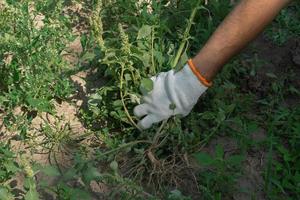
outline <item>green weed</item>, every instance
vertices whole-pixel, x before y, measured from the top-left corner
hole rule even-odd
[[[24,105],[29,110],[34,110],[51,112],[53,98],[64,99],[69,96],[72,90],[67,78],[64,75],[64,71],[67,67],[67,63],[62,58],[61,54],[67,43],[72,38],[71,36],[67,18],[61,15],[62,11],[62,1],[57,2],[55,6],[43,1],[7,1],[4,7],[1,7],[0,22],[1,29],[0,34],[0,71],[1,69],[0,80],[1,89],[0,96],[0,105],[9,108],[13,108],[18,105]],[[44,20],[35,21],[40,17]]]
[[[294,36],[299,37],[300,33],[300,27],[299,22],[300,18],[299,11],[299,4],[298,2],[294,2],[289,6],[281,11],[280,15],[275,19],[275,23],[272,24],[266,32],[267,37],[271,39],[276,44],[281,45],[285,43],[289,38],[296,37]]]
[[[91,92],[86,107],[81,112],[81,120],[86,122],[89,132],[85,135],[72,135],[69,125],[62,126],[58,123],[50,124],[45,122],[37,136],[44,139],[31,145],[30,150],[40,147],[52,156],[66,148],[72,148],[72,166],[68,168],[61,167],[58,162],[48,166],[42,166],[28,159],[20,152],[14,153],[9,144],[11,140],[3,142],[0,146],[0,199],[16,199],[9,182],[20,173],[24,175],[25,181],[20,199],[31,200],[42,199],[44,193],[55,194],[57,199],[91,199],[98,196],[90,187],[91,183],[100,183],[110,188],[100,196],[106,199],[166,199],[170,200],[209,199],[232,199],[234,194],[241,189],[237,185],[237,180],[242,177],[249,152],[258,152],[266,155],[258,172],[264,179],[264,184],[261,190],[270,199],[299,199],[300,169],[299,155],[300,112],[298,104],[292,107],[283,104],[288,96],[299,98],[298,86],[293,84],[296,74],[291,68],[287,75],[267,73],[264,88],[250,87],[249,81],[255,79],[266,62],[257,57],[241,56],[226,65],[214,82],[214,86],[203,96],[190,115],[184,118],[174,117],[145,131],[138,130],[132,108],[141,101],[141,95],[152,90],[152,82],[149,78],[157,73],[174,68],[178,71],[189,57],[194,56],[232,7],[229,0],[224,1],[210,0],[207,5],[202,1],[154,1],[150,4],[146,2],[139,4],[134,0],[94,0],[85,2],[84,12],[88,12],[88,29],[81,37],[83,52],[78,55],[78,61],[73,68],[62,57],[68,43],[74,39],[71,31],[73,24],[79,21],[76,16],[65,15],[66,5],[72,5],[73,1],[36,1],[22,0],[16,1],[6,0],[4,6],[0,2],[0,120],[8,131],[17,134],[15,138],[21,142],[35,141],[33,136],[27,133],[34,117],[41,112],[53,113],[53,102],[65,100],[72,94],[73,88],[69,81],[69,75],[82,69],[90,68],[98,70],[97,76],[105,82],[103,86]],[[295,3],[283,11],[265,34],[277,43],[282,44],[290,37],[298,36],[299,30],[297,23],[299,6]],[[207,147],[217,138],[228,138],[236,143],[235,152],[227,152],[225,143],[216,144],[207,154]],[[57,179],[56,185],[51,185],[46,181],[36,182],[39,173]],[[91,140],[99,142],[96,146],[86,146],[80,141],[91,134],[95,135]],[[266,136],[258,142],[253,138],[259,129],[266,132]],[[42,27],[38,27],[34,18],[44,16]],[[15,114],[14,108],[21,108],[21,115]],[[242,191],[248,194],[253,191]]]

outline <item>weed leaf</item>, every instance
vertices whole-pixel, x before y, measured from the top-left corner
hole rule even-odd
[[[16,164],[12,162],[8,162],[3,164],[7,170],[8,172],[17,173],[15,172],[19,171],[19,169],[16,165]]]
[[[83,190],[79,189],[75,189],[73,190],[72,191],[72,195],[70,199],[71,200],[80,200],[78,199],[86,200],[90,200],[91,198],[90,194]]]
[[[26,200],[39,200],[39,195],[35,188],[34,187],[30,187],[29,191],[27,192],[24,198]]]
[[[96,180],[100,178],[101,176],[102,175],[98,172],[97,168],[93,167],[94,166],[89,166],[83,173],[84,182],[86,183],[90,183],[92,180]]]
[[[0,186],[0,199],[3,200],[13,200],[14,198],[11,193],[9,193],[7,189],[3,187]]]
[[[95,57],[96,56],[95,53],[90,52],[86,52],[81,58],[81,61],[92,61]]]
[[[197,153],[194,155],[199,164],[203,165],[204,166],[208,166],[214,163],[214,159],[208,154],[203,152],[198,152],[200,153]]]
[[[224,154],[224,150],[222,146],[218,144],[216,147],[216,154],[215,152],[216,158],[221,159],[223,158]]]
[[[147,78],[143,78],[141,81],[140,90],[142,94],[146,94],[152,91],[153,89],[153,81],[151,79]]]
[[[227,160],[231,165],[235,166],[236,165],[240,165],[243,160],[244,160],[244,156],[240,155],[232,155],[234,156],[230,156]]]
[[[74,168],[70,168],[65,174],[64,172],[64,180],[70,180],[76,176],[77,174],[76,175],[76,170]]]
[[[138,39],[143,39],[149,37],[151,35],[151,31],[152,27],[148,25],[145,25],[141,27],[138,33],[137,39],[140,40]]]
[[[41,169],[42,172],[48,176],[60,176],[60,173],[56,167],[52,166],[48,165],[50,166],[47,166]]]

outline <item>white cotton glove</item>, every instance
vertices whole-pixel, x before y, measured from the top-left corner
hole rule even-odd
[[[188,64],[186,64],[183,69],[177,72],[173,70],[166,72],[159,73],[156,77],[152,77],[153,85],[153,90],[149,93],[143,97],[143,103],[139,105],[134,108],[134,115],[139,118],[144,117],[143,119],[139,121],[138,126],[143,129],[147,129],[151,127],[153,123],[156,123],[169,118],[174,115],[178,115],[187,116],[197,102],[198,98],[206,91],[207,87],[202,84],[190,68]]]

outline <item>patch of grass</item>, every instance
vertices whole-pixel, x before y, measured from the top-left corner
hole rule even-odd
[[[300,111],[299,107],[294,108],[296,109],[279,108],[270,113],[269,120],[270,120],[268,124],[270,133],[271,134],[269,148],[269,154],[270,158],[268,161],[268,167],[265,174],[266,180],[266,188],[269,198],[275,199],[279,199],[284,198],[291,199],[291,197],[299,198],[300,191],[299,190],[300,158],[298,152],[299,149],[300,135],[299,127]]]

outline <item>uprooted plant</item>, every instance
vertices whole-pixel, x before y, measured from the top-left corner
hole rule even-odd
[[[187,173],[191,180],[196,182],[196,178],[190,168],[188,153],[193,151],[197,145],[204,145],[200,142],[194,142],[191,138],[196,137],[182,122],[178,116],[162,123],[149,130],[143,131],[136,124],[136,119],[132,114],[133,107],[141,102],[141,95],[151,91],[153,84],[150,78],[160,72],[174,68],[179,71],[188,58],[186,50],[189,46],[190,32],[198,11],[202,9],[206,12],[205,8],[201,5],[202,1],[191,1],[188,5],[174,2],[157,2],[138,4],[134,1],[127,1],[126,5],[121,1],[104,1],[98,0],[91,18],[92,32],[90,42],[97,44],[96,49],[86,53],[93,54],[98,61],[99,69],[106,80],[106,84],[89,97],[89,112],[86,116],[91,126],[96,123],[101,125],[100,134],[103,140],[107,140],[107,149],[113,149],[100,154],[100,160],[109,155],[109,159],[118,160],[121,164],[125,176],[137,179],[141,182],[146,182],[160,190],[163,190],[162,182],[168,182],[169,186],[177,186],[182,184],[178,174]],[[181,20],[184,15],[183,28],[174,20]],[[122,150],[126,150],[127,154],[131,159],[121,159],[125,156]]]

